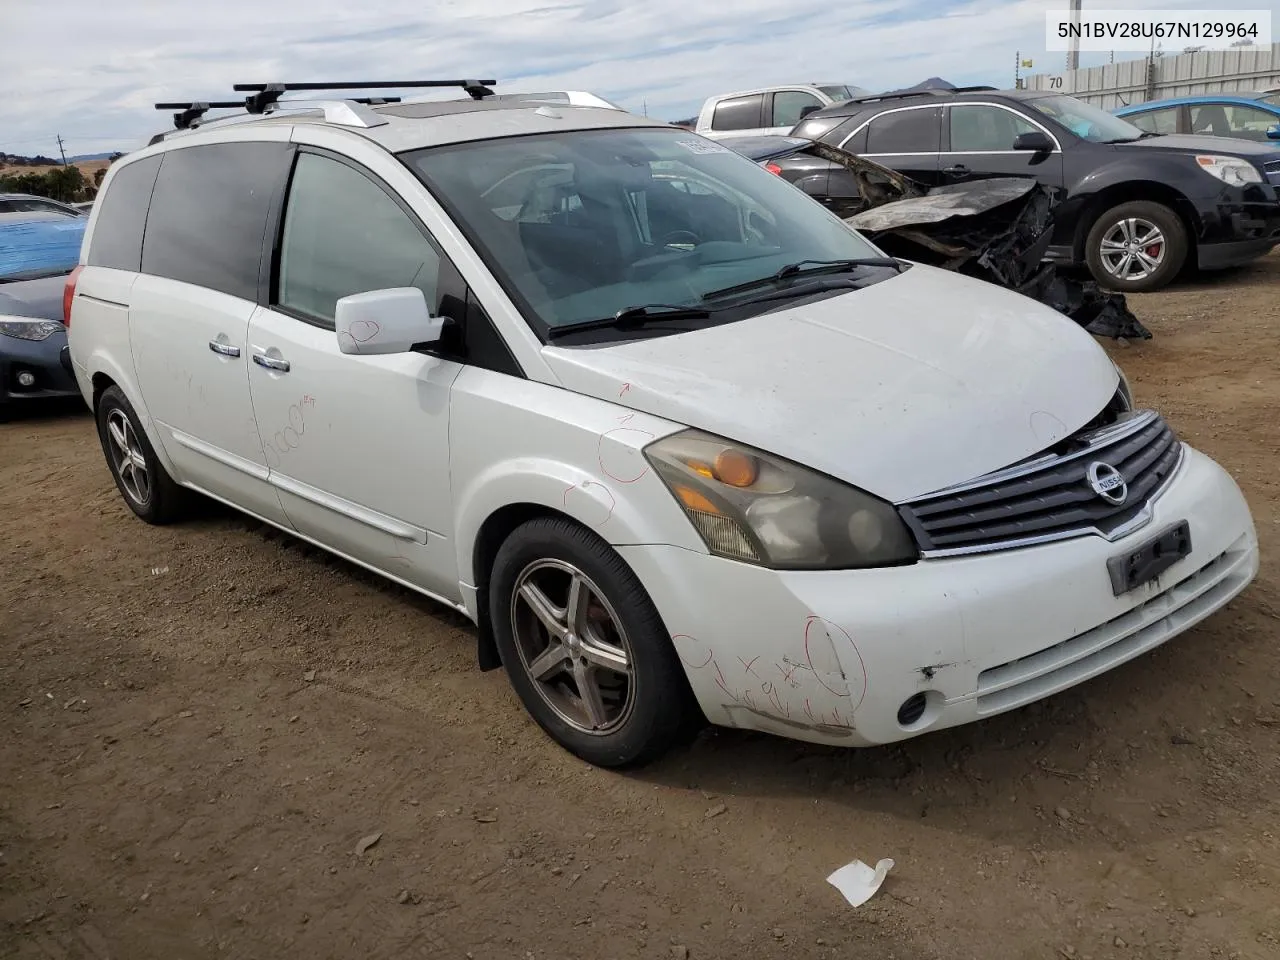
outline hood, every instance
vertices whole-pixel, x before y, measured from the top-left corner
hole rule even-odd
[[[1156,150],[1172,152],[1213,154],[1254,158],[1280,159],[1280,141],[1266,143],[1234,138],[1194,135],[1173,134],[1146,138],[1128,143],[1114,144],[1121,149],[1133,149]]]
[[[890,501],[904,501],[1002,468],[1042,450],[1080,428],[1101,411],[1117,389],[1116,368],[1094,339],[1063,314],[998,286],[918,264],[889,280],[810,304],[687,333],[602,345],[542,348],[544,356],[566,388],[729,438],[818,469]]]
[[[25,317],[63,321],[63,308],[62,299],[67,277],[60,275],[36,279],[0,283],[0,316]]]
[[[753,136],[728,137],[723,145],[759,163],[789,156],[813,144],[810,139],[777,135]]]

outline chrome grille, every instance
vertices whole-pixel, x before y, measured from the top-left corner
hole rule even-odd
[[[1263,167],[1264,173],[1269,183],[1276,184],[1280,184],[1280,159],[1264,162]]]
[[[1045,455],[970,483],[899,505],[899,509],[925,554],[935,556],[996,550],[1095,533],[1114,537],[1143,523],[1149,514],[1149,505],[1175,471],[1182,454],[1182,445],[1158,413],[1142,411],[1106,428],[1070,438],[1062,452]],[[1127,495],[1121,503],[1111,502],[1092,488],[1089,478],[1090,465],[1100,462],[1117,469],[1127,485]]]

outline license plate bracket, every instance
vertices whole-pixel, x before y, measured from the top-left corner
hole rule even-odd
[[[1111,558],[1106,562],[1115,596],[1120,596],[1153,580],[1176,563],[1190,554],[1192,549],[1189,523],[1184,520],[1170,526],[1128,554]]]

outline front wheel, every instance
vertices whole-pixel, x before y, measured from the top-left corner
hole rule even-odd
[[[489,608],[497,646],[513,687],[536,722],[562,746],[592,764],[607,767],[633,766],[656,758],[695,730],[700,715],[682,668],[653,603],[627,564],[599,537],[563,518],[532,519],[514,531],[499,549],[489,582]]]
[[[1122,292],[1140,292],[1156,290],[1169,284],[1181,269],[1189,253],[1189,243],[1185,225],[1174,211],[1164,205],[1150,201],[1134,201],[1116,206],[1103,213],[1094,224],[1086,239],[1086,259],[1094,279],[1102,286]]]

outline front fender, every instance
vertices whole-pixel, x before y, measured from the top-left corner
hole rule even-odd
[[[464,589],[476,585],[480,572],[475,569],[475,546],[486,521],[505,507],[531,506],[570,517],[614,546],[663,543],[704,553],[706,548],[670,492],[649,466],[641,450],[653,440],[682,429],[682,425],[559,388],[467,368],[455,383],[450,406],[450,458],[458,573]]]

